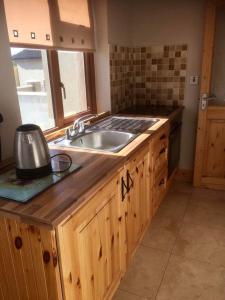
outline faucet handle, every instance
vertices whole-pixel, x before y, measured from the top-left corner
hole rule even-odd
[[[69,127],[66,131],[66,136],[68,140],[74,139],[73,138],[74,136],[78,134],[78,129],[77,128]]]

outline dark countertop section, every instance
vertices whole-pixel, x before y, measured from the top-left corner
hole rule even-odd
[[[163,105],[159,106],[155,105],[149,105],[143,106],[137,105],[125,109],[119,112],[118,114],[121,115],[130,115],[155,117],[161,118],[165,118],[172,119],[174,116],[183,111],[184,107],[185,106],[169,106]]]
[[[81,152],[77,152],[65,150],[51,150],[51,155],[58,153],[66,153],[70,155],[74,163],[82,166],[82,168],[68,176],[60,182],[51,187],[40,194],[27,203],[25,204],[0,198],[0,213],[4,216],[12,216],[22,222],[36,224],[36,223],[51,227],[57,224],[61,221],[72,211],[83,203],[90,197],[90,193],[97,190],[98,184],[110,178],[113,174],[124,162],[124,157],[122,156],[104,155],[95,153]]]

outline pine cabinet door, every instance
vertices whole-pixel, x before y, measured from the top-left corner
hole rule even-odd
[[[118,180],[109,183],[107,187],[96,194],[89,205],[93,205],[92,209],[82,212],[80,216],[76,215],[59,229],[59,235],[60,247],[65,299],[70,300],[93,300],[110,299],[111,295],[119,283],[122,273],[123,258],[122,253],[124,249],[122,234],[123,220],[120,201],[118,185]],[[83,219],[81,223],[78,220]]]
[[[149,163],[149,157],[148,146],[142,153],[135,158],[133,160],[127,167],[132,182],[129,193],[126,200],[127,201],[126,216],[127,249],[128,254],[127,257],[128,262],[129,262],[135,250],[144,231],[149,223],[151,214],[150,201],[150,186]]]

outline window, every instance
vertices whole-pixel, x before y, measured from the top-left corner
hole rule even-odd
[[[45,50],[25,48],[11,48],[11,54],[20,110],[23,124],[28,123],[33,123],[39,125],[44,131],[61,128],[65,125],[70,123],[76,118],[82,115],[95,112],[95,96],[92,71],[93,58],[91,53],[87,53],[67,51]]]
[[[83,53],[79,52],[72,52],[58,51],[59,68],[60,72],[61,84],[63,95],[63,101],[64,117],[68,117],[70,116],[87,110],[87,101],[85,77],[85,68],[84,64]]]

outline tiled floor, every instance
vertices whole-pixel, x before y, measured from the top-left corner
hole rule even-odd
[[[113,300],[200,300],[225,300],[225,192],[221,192],[201,189],[193,189],[190,184],[180,183],[175,183],[153,219],[152,223],[135,255],[134,260],[128,270]]]

